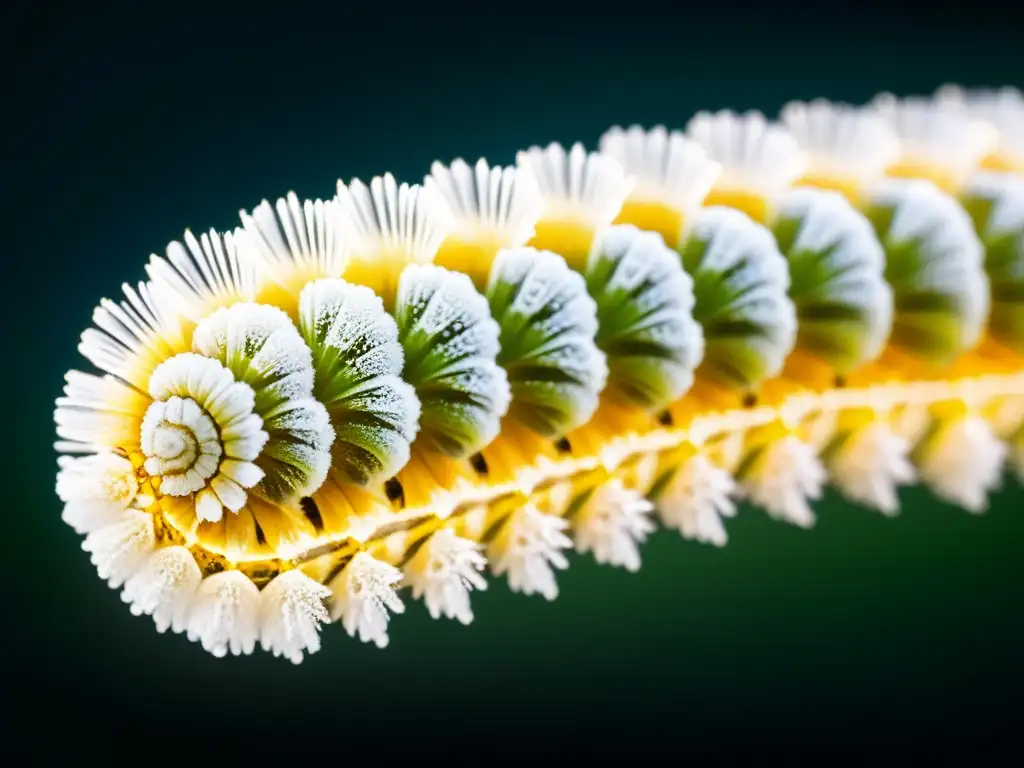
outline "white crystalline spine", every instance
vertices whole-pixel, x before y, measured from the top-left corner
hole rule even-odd
[[[908,162],[932,165],[951,174],[955,182],[960,182],[975,169],[985,156],[997,146],[999,139],[998,131],[990,124],[939,100],[918,96],[899,98],[889,93],[881,93],[873,100],[869,108],[888,122],[902,141],[901,159]]]
[[[700,112],[687,123],[686,134],[701,145],[711,159],[722,165],[722,172],[719,182],[723,187],[736,188],[762,194],[772,200],[802,175],[806,167],[806,159],[794,136],[783,126],[769,122],[761,113],[753,111],[740,114],[727,110],[715,113]]]
[[[883,177],[887,168],[899,158],[901,145],[899,139],[891,125],[881,116],[859,107],[818,99],[808,103],[792,102],[783,107],[780,118],[806,153],[809,173],[851,178],[863,185],[868,185]]]
[[[411,262],[430,262],[452,227],[451,212],[437,189],[417,185],[399,184],[390,173],[372,179],[369,186],[354,178],[347,186],[339,180],[337,188],[337,199],[341,207],[341,218],[348,234],[352,239],[351,254],[352,258],[367,259],[382,251],[403,256]]]
[[[285,198],[277,200],[273,206],[265,199],[250,214],[241,210],[240,216],[249,239],[253,260],[258,267],[261,279],[278,283],[291,290],[296,290],[309,281],[319,278],[339,278],[344,271],[348,257],[347,233],[340,203],[336,200],[300,200],[294,192],[289,192]]]
[[[515,247],[523,245],[533,237],[535,223],[542,214],[544,201],[533,173],[527,167],[490,167],[484,159],[479,159],[473,167],[460,158],[447,167],[439,162],[432,163],[430,175],[424,179],[424,188],[434,190],[444,199],[452,213],[453,233],[469,237],[495,237],[503,247]]]
[[[219,233],[214,230],[202,234],[198,240],[188,229],[184,235],[184,244],[174,241],[167,246],[165,259],[154,254],[146,268],[151,280],[151,288],[156,299],[170,312],[178,312],[197,324],[216,308],[240,301],[250,301],[255,298],[256,276],[252,259],[244,252],[249,248],[244,231],[240,229],[232,233]]]
[[[581,143],[574,144],[568,152],[559,143],[552,143],[545,147],[534,146],[517,154],[516,161],[518,166],[527,168],[533,173],[545,201],[544,218],[572,217],[597,228],[611,224],[634,187],[635,180],[626,174],[621,164],[611,157],[600,153],[588,153]]]
[[[599,143],[601,153],[612,157],[622,165],[626,173],[635,177],[636,185],[631,197],[645,201],[672,204],[682,213],[688,214],[700,206],[721,174],[721,165],[710,159],[700,144],[679,131],[668,131],[665,126],[657,126],[647,131],[637,124],[625,129],[615,126],[602,136]]]

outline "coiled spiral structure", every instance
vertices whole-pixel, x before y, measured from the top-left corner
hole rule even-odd
[[[384,647],[405,587],[434,616],[472,622],[471,594],[486,588],[487,569],[518,591],[554,599],[569,548],[631,571],[640,568],[642,543],[658,521],[696,542],[723,546],[740,498],[784,523],[813,527],[815,502],[828,482],[856,503],[889,515],[898,513],[898,486],[921,481],[942,499],[982,513],[1007,461],[1024,470],[1024,98],[1014,90],[965,92],[948,85],[929,98],[881,96],[865,108],[820,101],[788,104],[775,122],[758,113],[698,113],[683,130],[612,127],[594,150],[553,144],[520,152],[510,166],[436,162],[421,184],[398,183],[391,175],[342,183],[332,200],[301,200],[293,193],[243,212],[234,231],[186,234],[147,264],[148,279],[99,304],[79,350],[99,372],[70,371],[56,407],[59,498],[97,569],[131,608],[221,656],[263,649],[296,662],[319,648],[321,625],[337,619],[351,636]]]

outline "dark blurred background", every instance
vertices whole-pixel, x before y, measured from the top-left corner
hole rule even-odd
[[[243,745],[295,747],[294,763],[328,746],[338,758],[367,749],[383,760],[399,749],[441,749],[450,761],[475,763],[544,745],[536,760],[570,750],[697,749],[759,757],[769,743],[853,754],[964,748],[986,756],[1004,749],[1019,725],[1024,684],[1023,492],[1013,480],[980,518],[947,507],[917,488],[905,494],[904,515],[892,521],[829,496],[813,533],[779,525],[749,509],[730,527],[733,542],[724,550],[703,549],[665,531],[653,535],[635,576],[574,556],[555,603],[511,594],[499,579],[476,600],[473,626],[430,620],[420,602],[392,623],[392,645],[384,652],[349,639],[337,625],[325,629],[323,650],[298,668],[264,654],[219,662],[179,636],[160,636],[97,578],[75,534],[60,521],[54,486],[52,406],[67,368],[84,365],[74,348],[97,300],[144,276],[143,263],[185,230],[235,226],[238,209],[293,189],[303,196],[330,196],[336,179],[390,172],[417,182],[436,158],[512,162],[516,149],[550,140],[594,142],[611,123],[681,126],[698,108],[757,108],[774,115],[787,100],[822,96],[861,103],[879,91],[928,92],[948,80],[970,85],[1024,85],[1020,19],[1010,4],[720,3],[712,7],[646,0],[561,13],[553,5],[477,5],[474,13],[400,4],[348,11],[289,5],[273,16],[60,9],[6,19],[8,157],[5,304],[9,393],[5,440],[4,633],[9,726],[46,716],[48,742],[137,759],[122,733],[183,760],[201,735],[233,750]]]

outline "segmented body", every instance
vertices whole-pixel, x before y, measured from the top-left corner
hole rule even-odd
[[[232,233],[186,237],[148,264],[150,280],[99,306],[79,348],[102,374],[71,373],[56,412],[61,453],[57,491],[103,578],[158,627],[185,633],[217,656],[263,648],[297,662],[320,647],[319,626],[333,618],[361,640],[387,645],[389,615],[403,611],[403,586],[435,616],[472,621],[470,594],[486,587],[486,567],[524,593],[554,598],[569,547],[630,571],[641,567],[641,545],[658,520],[694,541],[722,546],[739,498],[784,522],[812,527],[814,502],[829,481],[852,500],[890,515],[898,510],[898,486],[918,480],[971,512],[983,511],[1007,457],[1024,467],[1024,164],[1016,130],[1024,104],[1012,91],[986,97],[945,89],[933,100],[883,98],[864,109],[817,103],[787,106],[777,124],[755,113],[697,115],[687,132],[612,128],[596,152],[553,145],[520,153],[514,167],[436,163],[422,185],[399,184],[390,176],[341,184],[333,201],[265,200]]]

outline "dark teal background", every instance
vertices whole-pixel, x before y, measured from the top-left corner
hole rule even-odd
[[[813,533],[785,527],[749,509],[730,527],[732,542],[725,550],[706,549],[659,531],[645,548],[642,572],[632,575],[575,556],[554,603],[510,594],[501,580],[473,601],[477,618],[471,627],[430,620],[419,602],[392,623],[392,645],[385,652],[351,641],[337,625],[325,629],[324,650],[297,668],[266,655],[217,661],[179,636],[159,636],[96,577],[78,538],[60,520],[54,485],[52,406],[66,368],[83,365],[74,348],[97,300],[142,277],[144,261],[188,228],[234,227],[238,210],[293,189],[303,196],[331,196],[337,176],[367,178],[387,170],[415,183],[435,158],[512,162],[516,150],[534,143],[596,139],[611,123],[683,124],[697,108],[758,108],[774,114],[787,99],[821,96],[861,102],[880,90],[927,92],[944,82],[1024,85],[1020,25],[1011,12],[982,2],[960,7],[837,3],[763,7],[744,3],[695,10],[665,2],[617,5],[613,17],[496,5],[485,19],[388,5],[375,15],[293,8],[279,18],[47,13],[8,29],[18,75],[6,97],[12,126],[6,264],[7,383],[4,556],[5,689],[18,714],[8,725],[46,714],[56,744],[95,725],[92,741],[116,757],[123,748],[112,733],[136,732],[182,757],[187,739],[202,734],[224,744],[297,746],[299,761],[319,744],[380,751],[454,744],[480,759],[546,741],[549,750],[637,745],[758,751],[774,741],[836,749],[932,749],[949,741],[990,752],[1016,732],[1024,689],[1023,491],[1012,481],[985,516],[973,517],[937,502],[918,488],[904,495],[904,514],[894,521],[828,497]]]

